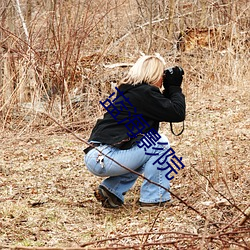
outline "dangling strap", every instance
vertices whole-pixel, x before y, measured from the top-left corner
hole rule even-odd
[[[181,126],[183,126],[181,131],[177,134],[176,135],[174,131],[173,130],[173,126],[171,121],[170,124],[171,132],[176,136],[178,136],[182,134],[184,130],[184,122],[183,120],[183,125]]]

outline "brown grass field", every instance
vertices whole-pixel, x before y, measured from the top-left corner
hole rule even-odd
[[[233,1],[164,1],[144,0],[78,1],[72,0],[57,2],[46,0],[39,2],[33,1],[1,1],[0,50],[0,226],[0,249],[38,249],[42,250],[53,249],[218,249],[250,249],[250,158],[249,154],[250,144],[250,73],[249,69],[250,59],[249,28],[250,4],[245,0]],[[179,64],[185,71],[183,90],[186,96],[187,110],[184,133],[178,137],[172,135],[168,123],[161,123],[161,132],[168,136],[170,142],[177,155],[182,157],[185,166],[171,182],[171,190],[175,196],[170,207],[143,212],[137,204],[141,177],[127,195],[124,207],[116,210],[105,209],[94,199],[93,190],[102,179],[89,173],[84,164],[82,150],[96,120],[104,113],[99,102],[108,96],[117,82],[141,53],[160,53],[167,61],[166,67]],[[176,131],[181,130],[181,124],[173,124]],[[123,63],[129,66],[111,68],[117,64]],[[25,26],[29,32],[25,34]]]

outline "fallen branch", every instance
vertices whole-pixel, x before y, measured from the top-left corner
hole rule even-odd
[[[103,243],[109,241],[115,241],[120,240],[124,238],[132,238],[137,236],[162,235],[169,235],[164,239],[171,239],[170,241],[154,242],[150,242],[139,244],[129,245],[122,245],[118,247],[114,242],[112,246],[92,248],[86,248],[88,249],[102,250],[107,249],[140,249],[147,246],[172,245],[176,243],[184,242],[187,243],[187,241],[194,241],[203,239],[215,242],[224,242],[227,246],[232,245],[240,247],[243,249],[248,250],[250,249],[246,244],[244,245],[238,242],[232,241],[232,235],[240,234],[245,233],[250,233],[250,229],[246,230],[231,231],[219,234],[215,234],[211,235],[209,234],[204,237],[203,235],[199,236],[198,234],[187,233],[181,232],[172,232],[174,231],[166,232],[154,232],[138,233],[110,238],[90,242],[83,244],[78,247],[34,247],[18,246],[14,246],[0,245],[0,249],[23,250],[82,250],[86,247],[91,245]]]
[[[79,247],[34,247],[18,246],[14,246],[0,245],[0,249],[4,249],[19,250],[83,250],[83,248]]]
[[[110,68],[110,69],[118,67],[129,67],[135,65],[132,63],[114,63],[116,64],[107,65],[103,64],[104,67],[106,68]]]

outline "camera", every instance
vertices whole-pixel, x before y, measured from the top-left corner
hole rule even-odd
[[[174,74],[174,70],[177,69],[181,75],[184,75],[184,71],[181,67],[175,66],[176,67],[172,67],[165,69],[163,75],[166,76],[168,74],[173,75]]]
[[[184,71],[181,67],[177,66],[173,66],[175,67],[168,68],[164,70],[163,75],[163,84],[165,88],[170,85],[180,86],[181,85],[184,73]]]
[[[173,71],[174,67],[171,67],[164,70],[164,75],[166,75],[168,73],[173,74],[174,70]]]

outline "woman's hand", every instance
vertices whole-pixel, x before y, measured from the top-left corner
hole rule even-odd
[[[181,67],[175,66],[175,67],[164,70],[163,79],[163,85],[165,89],[168,89],[169,86],[176,86],[180,87],[183,79],[184,71]]]

